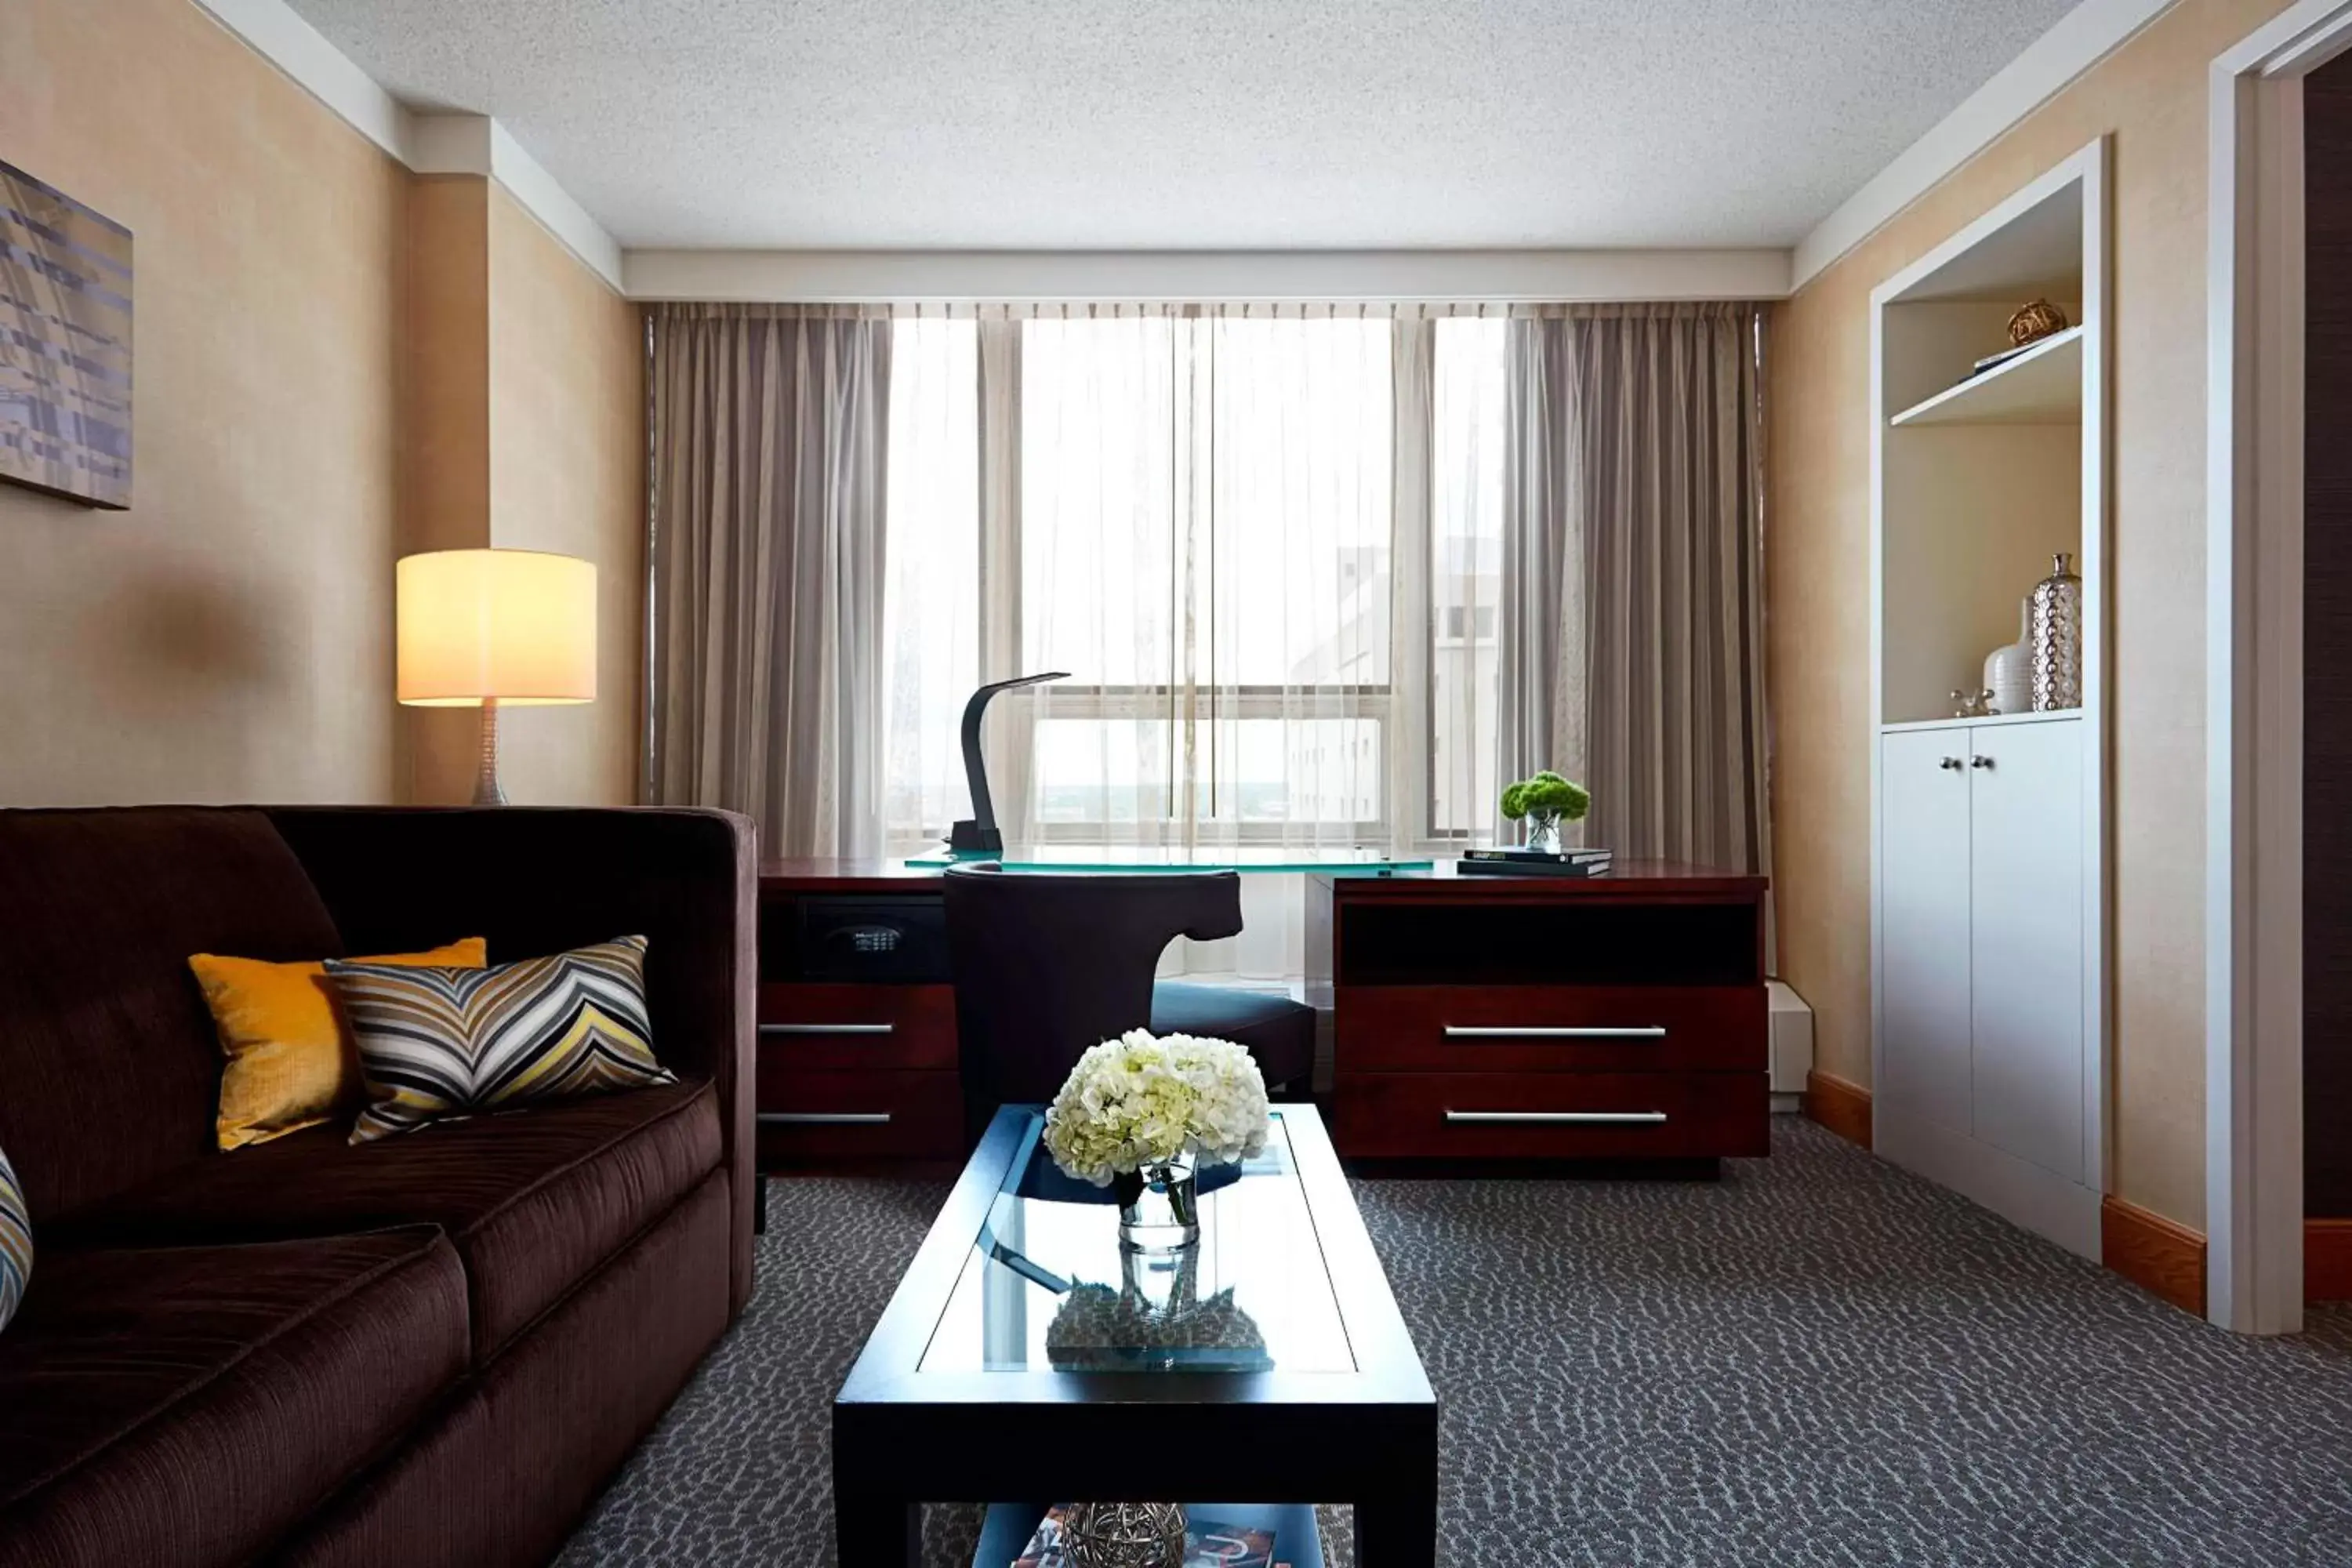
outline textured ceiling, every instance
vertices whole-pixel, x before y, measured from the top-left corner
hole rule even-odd
[[[294,7],[394,92],[416,106],[491,113],[625,246],[1125,248],[1786,246],[1793,241],[2071,8],[2065,0],[290,0]]]

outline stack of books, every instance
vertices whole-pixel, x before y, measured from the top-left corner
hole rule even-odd
[[[1606,847],[1581,847],[1555,852],[1538,851],[1522,847],[1465,849],[1456,865],[1459,875],[1511,875],[1532,874],[1580,878],[1606,876],[1611,870],[1614,853]]]

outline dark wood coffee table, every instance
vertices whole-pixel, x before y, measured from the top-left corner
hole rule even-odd
[[[1228,1500],[1249,1503],[1318,1502],[1352,1506],[1361,1568],[1433,1568],[1436,1533],[1437,1404],[1319,1118],[1310,1107],[1276,1106],[1264,1156],[1203,1182],[1203,1236],[1189,1268],[1121,1257],[1109,1194],[1066,1182],[1037,1142],[1043,1120],[1036,1107],[1006,1107],[997,1114],[836,1397],[832,1426],[836,1533],[841,1568],[908,1568],[919,1561],[920,1502]]]

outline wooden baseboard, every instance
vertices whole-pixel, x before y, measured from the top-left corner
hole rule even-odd
[[[2307,1302],[2333,1302],[2352,1300],[2352,1218],[2306,1219],[2305,1226],[2305,1296]]]
[[[1802,1113],[1832,1131],[1866,1149],[1872,1148],[1872,1091],[1843,1079],[1816,1071],[1808,1071]]]
[[[2203,1234],[2110,1194],[2103,1199],[2101,1209],[2101,1260],[2105,1267],[2168,1302],[2201,1318],[2206,1312],[2206,1240]]]

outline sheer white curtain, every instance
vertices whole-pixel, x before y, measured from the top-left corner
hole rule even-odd
[[[968,809],[955,740],[957,711],[977,680],[1060,668],[1068,679],[998,699],[986,742],[998,812],[1009,841],[1284,854],[1360,847],[1402,851],[1484,839],[1494,819],[1506,321],[1430,308],[1105,305],[902,313],[896,325],[890,449],[889,839],[899,849],[934,839]],[[1245,934],[1232,942],[1172,950],[1170,967],[1277,982],[1301,971],[1304,889],[1298,877],[1254,874],[1244,879]]]
[[[1386,782],[1391,744],[1391,321],[1370,311],[1129,308],[1037,314],[1024,323],[1020,383],[1019,645],[1024,668],[1072,672],[1021,704],[1031,725],[1030,768],[1017,830],[1033,840],[1272,852],[1391,845],[1399,834]],[[1297,877],[1253,875],[1244,880],[1244,934],[1233,942],[1177,949],[1171,966],[1276,979],[1298,973],[1304,889]]]
[[[883,837],[890,851],[902,854],[940,837],[950,821],[970,814],[958,739],[961,709],[981,677],[981,533],[979,520],[978,346],[972,322],[935,314],[907,317],[892,322],[894,371],[888,413],[888,513],[886,522],[887,575],[883,603]]]
[[[1492,842],[1501,830],[1497,675],[1500,663],[1506,495],[1508,342],[1509,322],[1501,310],[1437,320],[1433,335],[1432,477],[1428,561],[1429,671],[1427,838],[1454,846]]]

